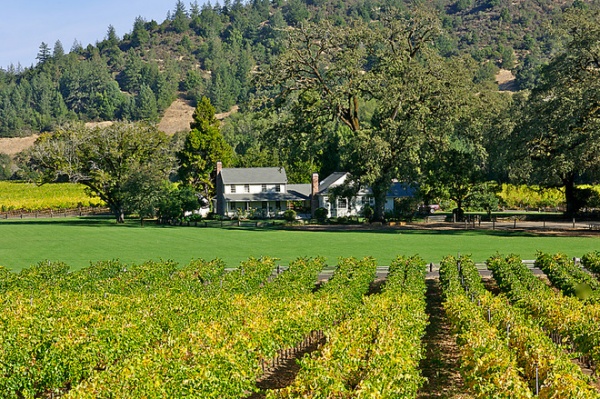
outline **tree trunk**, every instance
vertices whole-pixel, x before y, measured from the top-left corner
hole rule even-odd
[[[457,205],[457,209],[453,210],[454,219],[457,223],[458,222],[462,221],[464,217],[464,210],[462,209],[462,205],[463,201],[462,197],[458,197],[460,198],[454,198],[455,201]]]
[[[385,219],[385,208],[387,188],[383,189],[374,184],[372,188],[375,202],[374,207],[374,213],[373,220],[379,222],[383,222]]]
[[[116,219],[117,224],[118,223],[123,223],[125,222],[124,217],[124,211],[122,207],[114,204],[110,204],[110,207],[112,212]]]

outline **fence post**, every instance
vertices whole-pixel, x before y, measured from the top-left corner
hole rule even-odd
[[[539,368],[537,364],[535,369],[536,387],[536,396],[540,395],[539,394]]]
[[[572,224],[573,230],[575,227],[576,221],[574,217],[573,219]]]

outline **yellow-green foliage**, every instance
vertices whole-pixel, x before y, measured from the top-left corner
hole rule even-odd
[[[32,183],[0,181],[0,211],[20,210],[29,211],[33,211],[49,209],[64,209],[75,208],[79,206],[99,206],[104,205],[103,201],[96,197],[89,197],[86,193],[85,189],[82,185],[69,183],[56,183],[39,186]]]
[[[565,196],[564,192],[557,188],[547,189],[542,189],[537,186],[530,186],[524,185],[516,186],[514,185],[502,184],[502,191],[498,194],[504,206],[511,209],[524,208],[541,208],[550,207],[555,208],[565,203]]]

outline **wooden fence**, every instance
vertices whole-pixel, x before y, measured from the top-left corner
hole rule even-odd
[[[54,218],[69,217],[82,216],[95,215],[110,214],[110,209],[103,207],[77,207],[79,208],[53,210],[51,209],[35,211],[14,210],[5,212],[0,212],[0,220],[34,218]]]

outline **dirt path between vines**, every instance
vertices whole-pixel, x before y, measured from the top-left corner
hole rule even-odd
[[[427,357],[421,361],[420,366],[423,374],[428,380],[419,392],[417,397],[421,399],[438,398],[464,399],[471,397],[466,394],[462,378],[459,372],[459,350],[443,307],[440,283],[438,279],[428,279],[426,298],[427,306],[426,310],[429,316],[429,324],[426,330],[426,334],[423,340]]]

